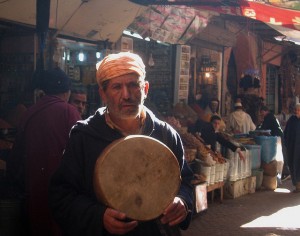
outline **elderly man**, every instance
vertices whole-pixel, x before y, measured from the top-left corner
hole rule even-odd
[[[65,151],[62,164],[53,177],[50,186],[51,204],[55,218],[67,235],[144,235],[171,235],[166,233],[169,225],[173,229],[179,226],[183,229],[187,228],[191,219],[191,212],[193,208],[193,190],[190,184],[193,174],[184,160],[183,146],[179,135],[172,127],[156,118],[154,114],[143,105],[149,90],[149,84],[145,79],[145,66],[142,60],[138,55],[127,52],[107,55],[97,66],[97,80],[99,87],[99,93],[106,107],[98,109],[95,115],[84,121],[79,121],[76,126],[72,129],[69,144]],[[166,144],[174,152],[180,167],[182,180],[177,195],[171,204],[164,209],[162,216],[158,219],[142,222],[128,219],[125,213],[109,207],[97,199],[93,186],[93,177],[96,160],[107,146],[114,141],[133,134],[139,134],[152,137]]]

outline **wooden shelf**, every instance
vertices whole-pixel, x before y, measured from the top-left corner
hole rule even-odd
[[[220,200],[221,204],[223,202],[224,192],[224,182],[222,181],[223,182],[219,182],[212,185],[207,186],[207,192],[212,192],[211,200],[213,203],[214,199],[214,190],[220,189]]]

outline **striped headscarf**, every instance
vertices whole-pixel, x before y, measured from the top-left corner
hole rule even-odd
[[[107,55],[105,58],[96,65],[97,72],[96,73],[97,82],[99,86],[105,81],[116,77],[121,76],[126,74],[135,73],[139,75],[141,80],[144,80],[146,72],[145,71],[145,66],[140,56],[136,54],[129,52],[119,52],[121,53],[111,54]]]

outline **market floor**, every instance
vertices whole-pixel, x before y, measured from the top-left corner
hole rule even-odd
[[[188,230],[182,232],[182,236],[215,236],[219,235],[226,236],[287,236],[300,235],[300,193],[292,193],[293,188],[291,180],[287,180],[274,191],[268,190],[258,190],[252,194],[245,195],[235,199],[224,199],[222,203],[216,201],[213,203],[208,203],[208,207],[206,211],[201,212],[195,215]]]

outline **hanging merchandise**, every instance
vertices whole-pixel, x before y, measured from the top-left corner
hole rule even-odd
[[[244,91],[246,91],[251,88],[259,88],[261,87],[260,83],[259,72],[258,70],[250,68],[245,71],[240,80],[239,85],[240,88],[243,88]]]

